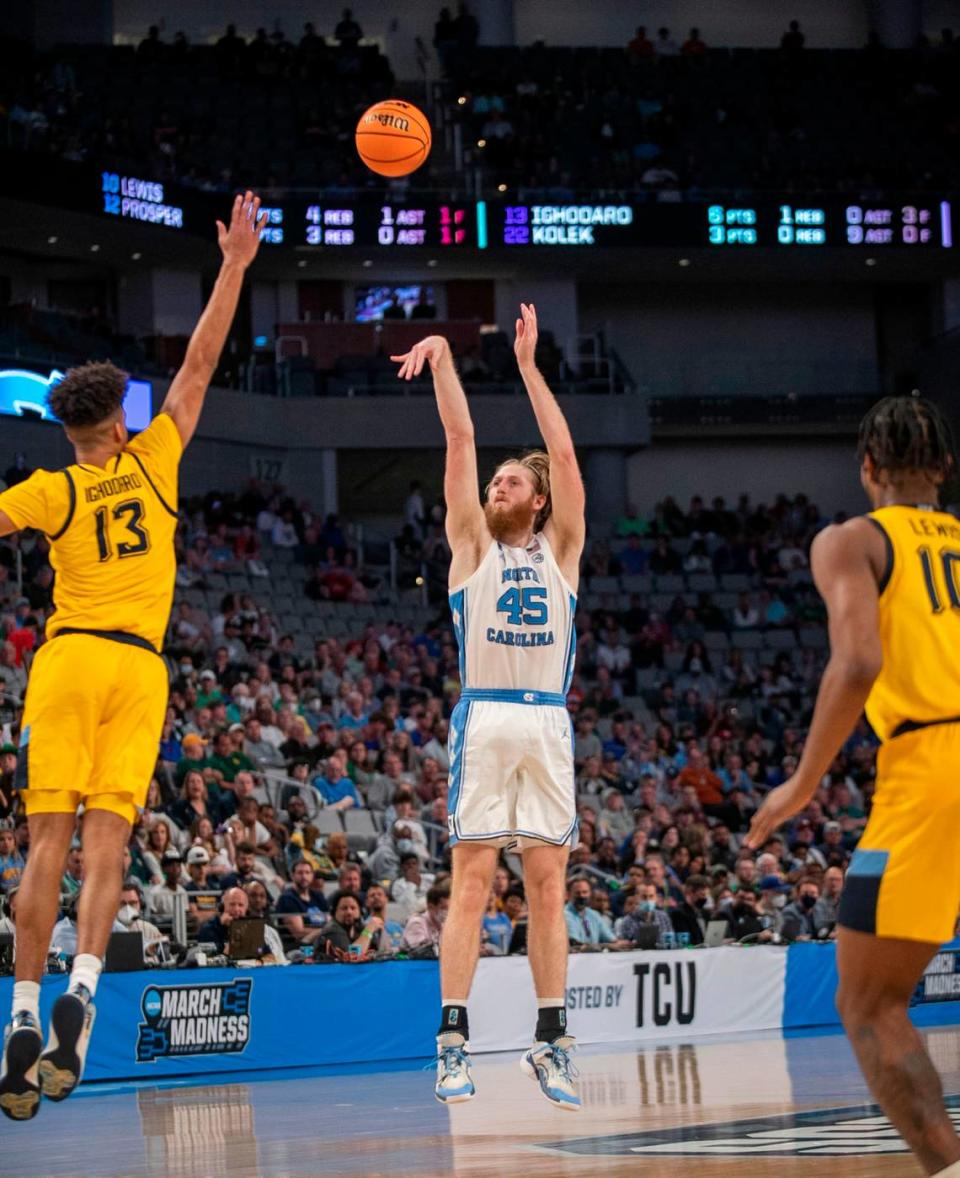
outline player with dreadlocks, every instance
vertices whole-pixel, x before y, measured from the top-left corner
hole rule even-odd
[[[822,530],[810,551],[813,576],[828,608],[831,651],[801,760],[795,775],[769,795],[752,822],[747,844],[760,848],[775,829],[805,808],[864,709],[880,741],[876,789],[869,821],[851,861],[839,910],[837,1007],[872,1093],[929,1174],[960,1176],[960,1140],[945,1110],[940,1079],[908,1014],[908,1003],[928,963],[954,932],[960,901],[960,522],[937,507],[940,489],[954,466],[949,428],[935,406],[920,397],[882,399],[862,420],[858,450],[862,483],[873,509],[869,514]]]

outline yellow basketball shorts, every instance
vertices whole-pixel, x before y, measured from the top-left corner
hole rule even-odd
[[[117,813],[132,823],[145,802],[157,758],[169,691],[165,662],[149,649],[87,634],[67,634],[53,638],[39,650],[30,672],[16,773],[28,814],[75,812],[78,805]]]
[[[840,905],[839,922],[842,927],[883,937],[939,944],[953,938],[960,906],[960,723],[931,725],[888,740],[878,751],[877,786],[870,818],[850,864]]]

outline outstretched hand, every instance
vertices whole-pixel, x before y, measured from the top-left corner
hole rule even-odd
[[[266,223],[266,212],[260,213],[261,199],[248,190],[244,195],[238,194],[234,200],[229,227],[219,220],[216,221],[219,246],[225,262],[234,262],[246,267],[251,264],[258,250],[262,230]]]
[[[447,340],[441,336],[435,335],[427,337],[416,344],[405,354],[390,356],[391,361],[399,363],[401,366],[397,374],[399,378],[409,380],[421,374],[425,362],[429,362],[432,372],[446,358],[450,357],[450,349]]]
[[[767,794],[761,806],[753,816],[748,834],[744,840],[746,846],[755,850],[762,848],[773,832],[802,810],[809,800],[811,790],[800,789],[795,776],[779,786],[773,789]]]
[[[514,350],[520,369],[535,366],[535,352],[538,339],[538,328],[536,312],[533,304],[520,304],[521,317],[516,320],[516,332]]]

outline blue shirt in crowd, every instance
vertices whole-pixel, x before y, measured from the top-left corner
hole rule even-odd
[[[347,797],[352,797],[356,806],[362,807],[363,803],[351,778],[344,776],[336,782],[331,782],[322,776],[318,776],[313,781],[314,787],[319,791],[326,805],[332,805]]]
[[[573,905],[568,903],[565,908],[565,915],[568,934],[569,939],[583,944],[597,944],[610,943],[616,939],[605,923],[600,914],[591,908],[578,909]]]
[[[498,912],[492,915],[485,915],[482,922],[482,926],[492,944],[502,949],[504,953],[508,951],[513,931],[513,924],[507,915],[503,912]]]

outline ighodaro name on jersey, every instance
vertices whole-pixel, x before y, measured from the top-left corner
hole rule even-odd
[[[486,640],[490,643],[521,648],[540,648],[555,645],[554,631],[528,633],[497,629],[489,626],[486,632]]]

